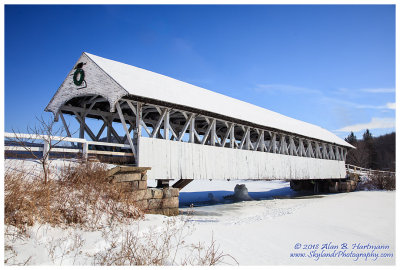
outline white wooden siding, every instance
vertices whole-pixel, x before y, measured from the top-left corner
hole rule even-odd
[[[74,68],[70,71],[66,78],[53,97],[44,111],[51,111],[56,115],[59,111],[61,106],[73,98],[81,96],[98,95],[107,99],[110,104],[110,111],[115,112],[115,104],[120,98],[129,93],[112,80],[110,76],[103,71],[100,67],[84,54],[83,53],[76,63],[84,63],[83,69],[85,73],[85,79],[86,87],[80,86],[76,86],[73,81]]]
[[[226,148],[197,144],[141,137],[139,151],[139,166],[144,166],[153,168],[148,173],[148,179],[315,179],[346,178],[345,161],[319,159],[245,150]]]

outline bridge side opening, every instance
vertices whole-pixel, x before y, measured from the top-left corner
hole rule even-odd
[[[136,129],[140,131],[140,136],[156,139],[160,139],[236,149],[266,152],[284,155],[289,155],[321,159],[326,159],[344,161],[348,150],[344,147],[294,134],[288,134],[283,131],[272,130],[267,127],[257,127],[250,125],[243,124],[233,119],[227,120],[207,115],[200,112],[194,112],[187,110],[166,106],[142,102],[127,98],[122,98],[119,102],[122,111],[130,117],[136,117],[137,113],[141,113],[139,125]],[[141,111],[136,110],[138,105],[140,105]],[[134,126],[137,123],[133,121]]]
[[[128,136],[124,134],[121,119],[117,112],[110,112],[110,104],[107,99],[99,95],[83,95],[71,99],[64,103],[60,108],[57,115],[63,125],[68,137],[77,137],[81,139],[85,139],[91,141],[87,149],[90,154],[95,155],[105,161],[128,164],[135,164],[135,155],[129,142]],[[126,120],[129,124],[129,130],[133,132],[133,128],[134,124],[129,116],[125,116]],[[77,144],[76,148],[82,148],[82,144]],[[135,137],[132,133],[129,137]]]

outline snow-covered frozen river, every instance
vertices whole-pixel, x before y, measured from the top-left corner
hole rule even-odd
[[[395,191],[360,191],[349,193],[311,195],[307,194],[300,194],[291,190],[287,181],[251,181],[247,180],[225,181],[205,181],[194,181],[182,190],[180,194],[180,210],[185,211],[193,211],[191,221],[196,224],[196,229],[190,238],[194,241],[209,239],[212,233],[215,240],[221,245],[221,249],[235,257],[241,265],[290,264],[342,264],[347,265],[394,264],[395,240]],[[231,195],[236,184],[245,184],[250,195],[254,200],[233,203],[223,199],[227,195]],[[373,246],[385,246],[385,250],[376,250]],[[189,204],[193,204],[194,208],[189,208]],[[373,256],[366,259],[361,256]],[[390,256],[388,257],[373,257],[375,256]],[[153,217],[148,217],[150,222]]]

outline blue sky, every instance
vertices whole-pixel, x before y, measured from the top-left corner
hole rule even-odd
[[[369,127],[375,136],[394,131],[395,123],[395,5],[280,6],[276,5],[250,6],[38,6],[9,6],[5,7],[5,131],[17,130],[24,131],[25,127],[34,124],[35,116],[50,115],[43,110],[83,51],[143,68],[258,105],[285,115],[321,126],[344,138],[352,129],[359,138],[365,129]]]

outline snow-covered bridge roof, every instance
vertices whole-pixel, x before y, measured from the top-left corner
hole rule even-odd
[[[113,110],[114,103],[123,96],[131,95],[178,105],[192,108],[207,112],[224,116],[287,132],[292,133],[319,140],[329,142],[348,147],[354,147],[345,141],[329,131],[318,126],[309,123],[294,119],[255,105],[187,83],[159,74],[143,69],[87,53],[83,53],[78,62],[83,61],[92,62],[112,79],[118,85],[117,89],[107,89],[98,93],[100,85],[97,85],[97,89],[95,94],[101,94],[110,101]],[[71,81],[67,82],[68,77],[46,108],[46,111],[51,111],[56,114],[61,106],[72,97],[71,91],[73,92],[77,88]],[[101,75],[97,75],[94,79],[101,80]],[[64,91],[71,87],[75,88],[68,91]],[[104,87],[107,88],[107,84],[103,83]],[[70,76],[74,75],[72,70]],[[92,84],[97,84],[94,80]]]

